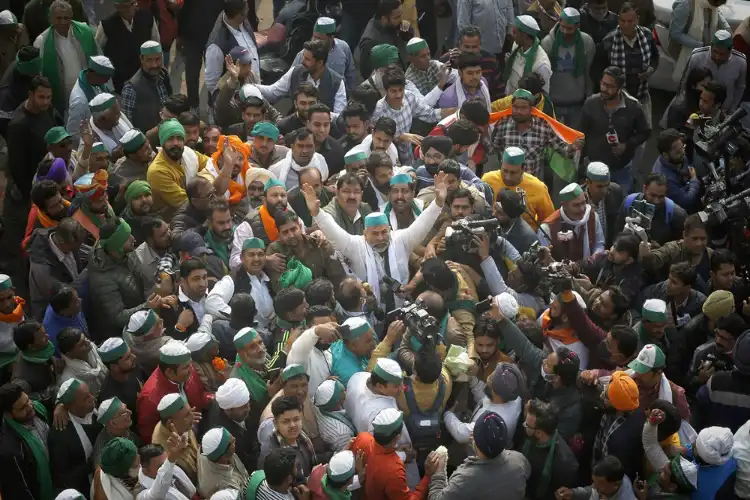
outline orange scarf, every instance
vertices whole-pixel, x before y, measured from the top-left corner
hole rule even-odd
[[[16,307],[12,313],[8,314],[4,314],[0,313],[0,322],[5,323],[19,323],[23,320],[24,316],[24,309],[25,301],[23,298],[16,296],[14,300],[16,304]]]
[[[37,218],[40,224],[45,228],[56,227],[59,222],[58,220],[51,219],[48,215],[41,210],[35,205],[32,205],[33,208],[36,208],[37,212]],[[67,199],[62,199],[62,202],[66,209],[66,213],[71,203]]]
[[[223,155],[224,139],[228,139],[231,148],[241,153],[243,157],[243,162],[239,176],[242,182],[237,182],[232,179],[229,182],[229,203],[232,205],[238,205],[246,195],[247,189],[244,183],[245,174],[249,168],[249,164],[248,159],[250,155],[250,147],[237,136],[222,136],[219,137],[217,151],[211,157],[218,172],[219,170],[220,161]]]
[[[542,314],[542,323],[541,323],[543,335],[559,341],[566,345],[574,344],[580,341],[575,334],[575,330],[572,328],[564,328],[550,329],[551,317],[550,318],[549,308]]]
[[[565,125],[547,115],[535,107],[532,107],[531,115],[543,119],[552,129],[558,137],[567,144],[573,144],[578,138],[582,138],[584,134]],[[493,125],[497,123],[501,119],[512,115],[512,107],[509,107],[501,111],[490,113],[489,123]]]
[[[278,238],[279,235],[277,226],[276,225],[274,219],[270,214],[264,204],[260,206],[259,212],[264,228],[268,237],[271,242],[275,242]]]

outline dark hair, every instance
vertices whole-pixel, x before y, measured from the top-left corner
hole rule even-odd
[[[373,132],[378,131],[384,132],[391,137],[395,136],[397,129],[395,121],[391,118],[386,116],[382,116],[375,121],[373,129]]]
[[[54,229],[53,233],[56,239],[61,242],[67,244],[71,244],[75,241],[79,241],[83,240],[83,229],[79,222],[69,217],[66,217],[59,221],[57,226]]]
[[[405,87],[406,83],[406,79],[403,71],[399,68],[392,68],[388,67],[382,77],[383,88],[387,90],[391,87],[397,86],[401,87]]]
[[[670,266],[669,270],[669,274],[672,275],[681,282],[684,286],[694,286],[697,279],[697,275],[696,268],[687,262],[680,262]]]
[[[290,312],[301,305],[305,299],[305,293],[297,288],[291,287],[279,290],[279,291],[273,301],[274,308],[277,313],[282,319]]]
[[[227,18],[231,18],[235,16],[244,12],[244,10],[247,6],[246,0],[224,0],[224,12]]]
[[[725,102],[727,97],[727,90],[725,85],[716,81],[709,81],[704,87],[704,91],[707,91],[713,94],[715,104],[721,104]]]
[[[212,130],[218,130],[221,135],[221,127],[215,124],[207,124],[203,130],[202,133],[203,137],[207,133]]]
[[[649,405],[649,409],[658,409],[664,411],[665,419],[657,427],[657,440],[661,442],[678,432],[680,428],[682,419],[679,410],[671,403],[662,399],[657,399]]]
[[[685,135],[677,130],[673,128],[669,128],[660,132],[657,138],[657,149],[660,154],[667,153],[671,150],[672,146],[676,141],[681,140],[685,141]]]
[[[439,172],[443,172],[446,174],[450,174],[454,175],[460,179],[460,174],[461,170],[460,165],[457,161],[449,158],[442,161],[438,166]]]
[[[199,187],[206,184],[211,184],[211,181],[202,176],[196,176],[187,183],[186,190],[187,197],[190,199],[197,198],[199,195]]]
[[[33,204],[37,206],[40,210],[44,211],[46,202],[59,194],[59,187],[54,181],[45,179],[33,186],[31,190],[31,199]]]
[[[350,118],[358,118],[365,122],[370,121],[370,114],[364,104],[358,101],[350,101],[344,109],[341,114],[344,121]]]
[[[625,475],[625,471],[623,466],[619,459],[614,455],[607,455],[592,467],[592,476],[601,477],[605,479],[609,482],[614,482],[621,481]]]
[[[712,255],[710,261],[710,270],[715,273],[719,271],[723,265],[728,265],[736,266],[736,257],[734,253],[727,249],[716,249]]]
[[[264,460],[263,469],[267,483],[271,486],[276,487],[281,487],[289,477],[295,475],[296,451],[292,448],[279,448],[271,450]]]
[[[519,80],[518,87],[526,90],[535,95],[539,94],[543,91],[544,83],[544,79],[539,73],[535,72],[526,72]]]
[[[372,115],[378,102],[381,98],[380,92],[374,87],[365,82],[352,89],[349,104],[357,103],[361,103],[366,109],[370,117]]]
[[[390,382],[373,372],[373,373],[370,374],[370,385],[373,387],[380,385],[387,386]]]
[[[306,127],[302,127],[290,133],[290,139],[289,144],[293,144],[299,141],[307,139],[308,137],[312,137],[312,132],[308,129]]]
[[[283,225],[291,223],[298,224],[298,217],[296,213],[291,210],[280,210],[275,213],[274,218],[274,222],[279,230]]]
[[[66,283],[56,282],[53,286],[51,292],[49,304],[52,309],[55,313],[60,314],[62,310],[68,307],[73,299],[74,288]]]
[[[17,54],[18,60],[22,62],[27,62],[40,57],[40,53],[39,49],[31,45],[28,45],[21,48],[20,49]]]
[[[34,93],[39,87],[43,88],[52,89],[51,85],[49,81],[45,76],[41,75],[35,75],[31,80],[29,87],[29,92]]]
[[[328,305],[335,292],[333,283],[329,280],[324,278],[317,278],[312,281],[306,286],[305,291],[306,300],[309,306]]]
[[[157,229],[161,228],[165,221],[159,217],[153,216],[148,216],[143,219],[142,225],[143,229],[147,231],[146,234],[146,239],[153,238],[153,232]]]
[[[308,82],[300,83],[294,94],[295,101],[298,95],[304,95],[308,97],[314,97],[319,100],[319,93],[317,87]]]
[[[252,326],[254,323],[257,310],[253,297],[248,293],[243,293],[241,292],[234,295],[229,302],[229,304],[231,311],[229,322],[230,326],[238,330],[245,327]]]
[[[554,350],[558,361],[553,368],[553,373],[559,377],[561,382],[565,386],[575,386],[580,366],[580,360],[578,356],[575,352],[564,346],[560,346]]]
[[[350,276],[343,279],[340,284],[336,295],[336,299],[344,311],[352,311],[359,306],[362,298],[360,284],[359,280],[355,277]],[[356,295],[353,293],[356,291]]]
[[[536,420],[535,425],[535,430],[539,430],[549,435],[553,435],[557,427],[558,423],[559,410],[555,404],[542,401],[536,398],[529,401],[529,406],[528,413],[534,415]]]
[[[625,75],[624,70],[616,66],[609,66],[604,70],[603,75],[607,75],[613,78],[618,89],[620,89],[624,86],[625,82]]]
[[[638,10],[635,4],[630,2],[624,2],[619,10],[618,14],[628,13],[626,12],[635,11],[637,15],[638,14]]]
[[[271,408],[274,419],[280,416],[284,413],[288,411],[297,410],[301,412],[303,411],[302,404],[296,397],[285,396],[281,396],[272,401]]]
[[[744,319],[737,313],[731,313],[727,315],[719,318],[716,323],[716,329],[727,331],[735,340],[744,332],[748,329],[748,327]]]
[[[489,337],[496,341],[500,339],[501,335],[498,322],[490,317],[488,313],[485,313],[478,317],[473,331],[475,338],[484,336]]]
[[[26,382],[20,383],[15,381],[4,384],[0,387],[0,412],[5,413],[11,413],[14,405],[20,398],[22,394],[28,390]]]
[[[366,168],[370,175],[374,175],[377,168],[388,168],[393,169],[393,164],[392,160],[389,155],[383,152],[379,151],[375,151],[370,154],[367,160],[366,164]]]
[[[230,211],[230,206],[226,199],[221,197],[217,197],[210,202],[209,207],[209,220],[213,217],[214,213],[218,212],[222,213]]]
[[[327,44],[321,40],[316,39],[312,39],[307,41],[303,45],[303,49],[309,51],[314,59],[326,63],[328,58],[329,50]]]
[[[424,260],[421,267],[423,276],[424,283],[434,290],[446,291],[456,286],[457,279],[453,272],[443,260],[437,257],[433,257]]]
[[[200,119],[197,114],[191,111],[186,111],[181,113],[180,113],[177,119],[180,124],[184,126],[200,126]]]
[[[164,103],[163,106],[165,108],[172,114],[176,116],[180,116],[184,112],[190,111],[190,105],[188,99],[186,95],[181,93],[176,93],[169,96]]]
[[[437,381],[441,377],[442,367],[442,362],[438,354],[434,349],[427,348],[423,348],[414,355],[414,372],[419,379],[420,382],[426,384],[431,384]]]
[[[713,76],[712,71],[708,68],[704,66],[696,66],[690,70],[687,74],[686,79],[686,84],[685,88],[688,90],[692,90],[697,84],[707,78],[712,78]]]
[[[239,101],[239,108],[244,112],[248,108],[252,107],[253,108],[261,108],[261,112],[265,104],[263,100],[256,96],[250,96],[243,100]]]
[[[120,224],[122,219],[115,217],[104,222],[100,228],[100,239],[106,239],[112,236],[117,229]]]
[[[187,280],[192,272],[199,270],[206,270],[207,268],[206,263],[201,259],[196,258],[192,258],[183,261],[180,265],[180,275],[181,279]]]
[[[334,313],[330,307],[323,305],[315,305],[309,307],[306,316],[306,320],[310,323],[314,318],[323,317],[330,317],[334,316]]]
[[[308,108],[307,113],[307,120],[310,120],[314,113],[325,113],[329,115],[330,118],[331,110],[325,103],[319,102],[312,105]]]
[[[663,174],[655,173],[649,173],[644,184],[645,187],[652,184],[656,184],[660,186],[664,186],[668,184],[666,178]]]
[[[446,203],[450,206],[457,199],[468,198],[470,204],[473,208],[475,201],[471,193],[467,188],[459,187],[449,194],[446,199]]]
[[[145,445],[138,449],[138,453],[140,457],[141,465],[147,467],[153,459],[161,456],[165,451],[165,450],[160,444],[151,444]]]
[[[610,329],[610,333],[617,346],[618,351],[624,355],[627,359],[631,358],[637,351],[639,341],[638,336],[631,326],[621,325],[615,325]]]
[[[35,320],[29,319],[30,320],[25,320],[13,328],[13,340],[19,350],[26,351],[30,345],[34,343],[34,335],[42,328],[42,324]]]
[[[80,339],[83,334],[81,330],[71,327],[65,327],[57,334],[57,346],[60,352],[65,355],[73,349],[80,340]]]
[[[363,191],[365,187],[363,182],[355,173],[351,172],[346,172],[337,179],[336,186],[338,191],[345,185],[358,185]]]
[[[478,98],[474,98],[464,102],[460,109],[460,116],[466,120],[477,126],[483,126],[489,124],[489,112],[483,100]]]
[[[610,294],[610,299],[613,304],[613,312],[617,318],[622,316],[629,308],[630,300],[619,285],[611,285],[606,289]]]
[[[469,146],[476,143],[479,140],[480,132],[476,125],[467,119],[462,118],[457,120],[446,129],[446,134],[453,142],[453,146]]]
[[[638,259],[639,251],[640,239],[638,236],[628,232],[624,232],[618,234],[615,238],[613,244],[614,249],[619,252],[626,252],[632,258],[636,260]]]
[[[385,17],[389,17],[392,12],[402,5],[402,0],[380,0],[377,6],[376,13],[377,18]]]
[[[482,63],[481,57],[477,54],[471,53],[461,53],[457,59],[457,69],[462,70],[471,67],[481,67]]]
[[[707,231],[706,227],[699,215],[700,214],[692,214],[686,217],[684,224],[684,233],[688,233],[692,231],[697,229],[701,229]]]
[[[459,30],[459,35],[458,39],[460,40],[465,37],[481,37],[481,32],[480,28],[474,25],[466,25]]]

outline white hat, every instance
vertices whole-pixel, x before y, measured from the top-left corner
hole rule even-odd
[[[263,100],[262,95],[259,90],[255,85],[249,84],[245,84],[240,88],[239,93],[239,97],[241,101],[245,102],[248,98],[253,97]]]
[[[180,365],[188,362],[191,360],[190,351],[185,343],[172,339],[159,349],[160,354],[159,358],[161,362],[172,365]]]
[[[352,340],[360,337],[372,329],[372,327],[366,319],[362,316],[354,316],[345,320],[342,325],[349,328],[344,329],[345,335],[344,340]]]
[[[201,453],[211,461],[215,461],[226,454],[228,448],[231,441],[231,434],[223,427],[217,427],[208,431],[203,437],[201,443]]]
[[[524,32],[533,36],[535,36],[540,32],[540,28],[536,20],[532,16],[528,15],[521,15],[516,17],[514,25],[519,29]]]
[[[190,351],[192,353],[196,352],[202,349],[214,340],[211,334],[203,331],[199,331],[190,336],[185,343],[187,347]]]
[[[375,376],[376,375],[390,383],[399,384],[403,381],[403,374],[400,365],[394,360],[387,358],[379,358],[372,372]]]
[[[240,500],[241,496],[239,491],[231,488],[220,490],[214,493],[210,498],[210,500]]]
[[[150,40],[143,43],[140,47],[140,55],[151,55],[163,52],[162,49],[161,43],[151,40]]]
[[[388,408],[382,410],[378,413],[373,421],[373,433],[381,435],[390,435],[403,426],[403,412],[400,411],[393,408]]]
[[[606,182],[610,180],[610,169],[604,162],[594,162],[590,162],[587,167],[586,174],[587,178],[593,181]]]
[[[113,397],[102,402],[96,412],[97,416],[97,422],[102,425],[106,425],[115,415],[119,410],[123,404],[121,400],[117,397]]]
[[[110,93],[104,92],[93,97],[89,102],[89,107],[92,112],[98,112],[103,111],[112,107],[116,101],[116,97]]]
[[[62,383],[57,393],[56,401],[57,403],[68,404],[72,403],[75,398],[77,390],[81,386],[83,382],[75,378],[71,378]]]
[[[667,306],[666,302],[660,299],[647,299],[642,306],[642,318],[648,321],[658,323],[665,322],[667,319]]]
[[[123,339],[118,337],[112,337],[105,340],[97,349],[99,356],[103,362],[107,363],[116,361],[126,354],[129,349],[127,345]]]
[[[158,317],[152,309],[135,312],[129,319],[127,327],[127,331],[134,336],[142,336],[148,334],[157,322],[158,321]]]
[[[352,451],[348,450],[342,450],[332,456],[326,468],[326,474],[329,479],[339,484],[341,484],[349,480],[354,475],[355,469],[355,457]]]
[[[3,10],[0,14],[0,25],[6,26],[9,25],[17,25],[18,23],[16,16],[9,10]]]
[[[75,489],[65,489],[56,496],[55,500],[85,500],[85,496]]]
[[[230,378],[220,386],[215,394],[215,398],[217,403],[221,409],[226,410],[240,407],[246,405],[250,399],[250,393],[245,383],[240,379],[234,378]]]
[[[719,427],[714,426],[702,429],[698,435],[696,442],[696,452],[700,458],[710,465],[721,465],[727,462],[731,456],[733,445],[733,434],[729,428]]]
[[[334,410],[338,404],[345,389],[342,383],[336,380],[327,379],[318,386],[313,399],[315,405],[323,410],[330,411]]]
[[[162,397],[162,398],[158,404],[157,409],[162,419],[169,418],[182,409],[187,403],[184,397],[179,393],[171,393]]]
[[[508,319],[513,320],[517,317],[519,310],[519,306],[517,301],[512,295],[507,292],[504,292],[494,297],[494,301],[497,305],[503,315]]]

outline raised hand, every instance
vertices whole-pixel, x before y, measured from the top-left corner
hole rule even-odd
[[[320,201],[313,187],[305,182],[301,189],[309,210],[310,214],[314,217],[318,215],[320,208]]]
[[[440,172],[434,176],[435,202],[439,207],[443,207],[445,200],[447,196],[447,185],[446,176],[445,172]]]
[[[239,65],[235,64],[231,56],[227,55],[225,58],[225,64],[226,70],[230,75],[231,78],[235,81],[239,80]]]

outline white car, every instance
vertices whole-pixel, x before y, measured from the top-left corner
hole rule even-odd
[[[675,61],[664,48],[669,46],[669,27],[671,16],[673,0],[654,0],[656,22],[654,32],[659,50],[660,60],[658,68],[649,81],[649,85],[653,88],[676,92],[678,85],[672,79]],[[733,31],[745,18],[750,17],[750,0],[728,0],[726,4],[719,8]]]

